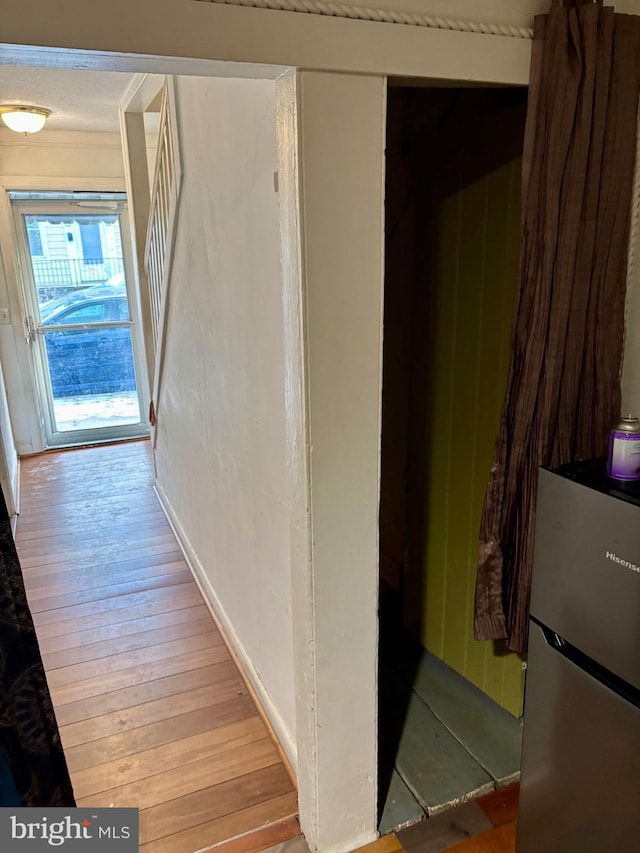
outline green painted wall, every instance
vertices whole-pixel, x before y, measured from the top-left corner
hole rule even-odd
[[[474,641],[473,610],[479,522],[509,367],[512,314],[518,275],[521,161],[521,150],[525,109],[523,92],[493,90],[437,91],[422,92],[410,98],[413,177],[420,201],[414,215],[418,249],[410,309],[412,372],[409,391],[407,447],[407,550],[403,588],[405,625],[430,650],[515,715],[521,714],[524,677],[521,659],[499,643]]]
[[[497,654],[492,644],[474,641],[472,627],[479,522],[508,370],[514,287],[517,276],[520,160],[516,159],[441,200],[436,219],[439,250],[433,259],[435,287],[430,299],[433,380],[430,389],[426,438],[426,535],[423,554],[425,573],[422,644],[514,713],[520,714],[523,669],[517,655]]]
[[[424,440],[425,480],[423,563],[424,567],[422,641],[425,646],[514,714],[521,714],[524,676],[520,657],[491,642],[477,642],[473,637],[473,608],[479,523],[508,373],[513,309],[519,264],[521,155],[513,156],[505,133],[511,132],[514,143],[522,143],[522,122],[493,122],[494,109],[490,105],[481,116],[471,109],[465,139],[450,140],[441,151],[441,166],[432,183],[432,200],[425,225],[431,229],[432,238],[424,269],[427,332],[430,375],[423,437],[413,435],[413,442]],[[464,105],[459,104],[460,120],[464,125]]]

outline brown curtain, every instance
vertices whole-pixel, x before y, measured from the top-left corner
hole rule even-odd
[[[626,269],[640,82],[640,17],[615,14],[613,8],[588,0],[556,0],[549,14],[536,18],[523,163],[521,260],[509,379],[481,520],[475,606],[476,639],[507,638],[510,649],[522,652],[526,646],[538,467],[605,455],[608,430],[620,415],[619,375],[623,342]]]

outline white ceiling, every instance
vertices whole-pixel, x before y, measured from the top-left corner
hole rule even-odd
[[[0,65],[0,104],[17,103],[46,107],[51,110],[51,115],[47,121],[47,130],[73,130],[119,132],[118,103],[132,80],[132,75],[127,73],[90,71],[52,68],[36,68],[6,65]]]

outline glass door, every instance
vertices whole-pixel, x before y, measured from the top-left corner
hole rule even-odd
[[[132,291],[131,255],[127,242],[126,201],[122,195],[78,200],[15,198],[11,199],[15,210],[27,313],[26,324],[32,348],[36,381],[47,446],[61,446],[139,436],[148,433],[143,376],[143,351],[135,309],[137,302]]]

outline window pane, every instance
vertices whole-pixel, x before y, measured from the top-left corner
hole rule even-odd
[[[56,428],[59,432],[141,422],[130,332],[128,327],[107,328],[61,331],[46,331],[45,336],[46,352],[50,371]]]
[[[85,264],[97,264],[101,262],[103,254],[99,223],[93,221],[85,222],[79,220],[80,235],[81,239],[83,259]]]
[[[113,319],[119,321],[128,321],[130,318],[129,310],[128,306],[128,302],[126,298],[120,298],[113,301],[117,304],[115,304],[115,310],[113,315]]]
[[[26,214],[25,218],[30,250],[31,262],[38,301],[41,307],[54,300],[68,298],[80,290],[102,285],[121,286],[124,293],[124,265],[119,216],[112,213],[105,212],[100,214]]]
[[[32,217],[27,217],[27,233],[30,252],[32,256],[42,256],[43,254],[42,239],[38,222]]]
[[[77,308],[64,310],[52,318],[43,322],[43,325],[55,325],[80,323],[105,322],[105,304],[101,302],[79,305]]]

